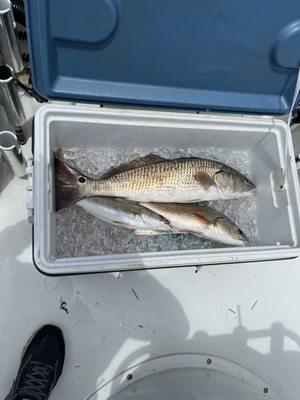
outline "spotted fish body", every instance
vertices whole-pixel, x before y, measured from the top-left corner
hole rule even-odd
[[[150,155],[113,169],[97,180],[91,179],[76,171],[60,161],[56,168],[56,185],[57,193],[64,195],[63,203],[70,201],[76,201],[81,198],[93,196],[104,196],[125,198],[129,200],[140,202],[160,202],[165,203],[170,202],[187,203],[212,200],[226,199],[249,196],[253,193],[255,187],[251,181],[234,169],[220,162],[192,157],[167,160],[155,155]]]
[[[202,200],[208,200],[219,199],[220,195],[216,187],[207,176],[213,176],[220,168],[222,164],[206,160],[202,160],[194,158],[185,158],[187,159],[170,160],[158,162],[151,165],[146,165],[128,171],[122,172],[103,181],[92,181],[88,180],[86,188],[87,193],[93,194],[91,195],[124,197],[131,200],[147,202],[151,201],[166,202],[190,202]]]

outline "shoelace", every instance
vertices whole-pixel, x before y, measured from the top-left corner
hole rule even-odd
[[[32,362],[22,384],[19,387],[17,393],[18,397],[20,395],[25,397],[28,396],[37,400],[45,400],[49,390],[49,377],[53,370],[51,366],[37,362]]]

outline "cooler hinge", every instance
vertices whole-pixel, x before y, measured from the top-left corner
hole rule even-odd
[[[26,174],[28,179],[27,182],[27,199],[26,206],[28,213],[28,221],[33,224],[34,209],[34,205],[33,186],[33,159],[31,159],[27,161],[26,170]]]

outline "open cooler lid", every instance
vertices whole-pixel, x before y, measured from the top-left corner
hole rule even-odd
[[[298,0],[275,1],[205,0],[53,0],[27,0],[26,5],[29,30],[30,54],[34,87],[43,98],[93,102],[106,102],[246,112],[280,114],[288,113],[291,108],[300,60],[300,12]]]

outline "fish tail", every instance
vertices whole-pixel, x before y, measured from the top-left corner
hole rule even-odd
[[[56,211],[57,211],[80,200],[85,197],[84,193],[82,189],[78,183],[78,179],[81,177],[85,178],[83,175],[74,169],[68,166],[65,162],[58,158],[54,158],[55,170],[55,191],[56,207]]]

